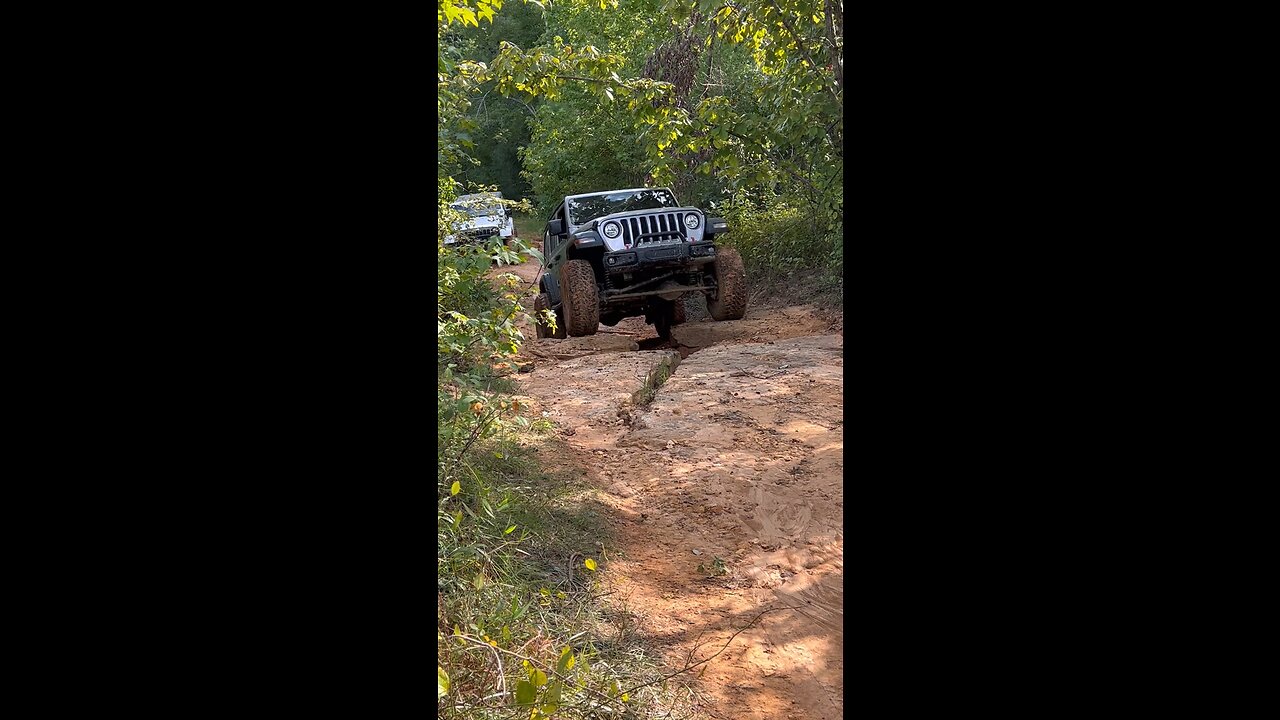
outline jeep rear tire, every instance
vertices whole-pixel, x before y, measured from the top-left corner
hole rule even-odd
[[[745,314],[747,303],[747,290],[744,265],[740,255],[735,249],[717,247],[714,263],[714,274],[717,285],[717,294],[716,299],[707,298],[707,305],[710,315],[717,321],[741,319]]]
[[[675,326],[682,324],[686,321],[685,304],[685,299],[681,297],[674,301],[660,301],[660,308],[653,324],[660,339],[671,340],[672,331]]]
[[[568,335],[576,337],[596,334],[599,326],[599,294],[594,273],[590,262],[584,259],[575,259],[567,262],[561,270],[560,282],[564,323]]]
[[[562,318],[562,314],[557,310],[556,315],[556,329],[554,333],[542,321],[542,311],[550,309],[550,299],[546,293],[539,293],[535,298],[533,307],[534,311],[536,337],[541,338],[547,338],[562,339],[566,337],[565,327]]]

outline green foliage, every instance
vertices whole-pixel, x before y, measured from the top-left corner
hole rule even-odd
[[[565,195],[617,187],[635,187],[644,184],[647,162],[629,118],[600,105],[593,96],[575,88],[566,91],[564,101],[541,106],[529,125],[533,139],[522,152],[523,174],[544,212],[549,212]]]
[[[483,96],[471,107],[471,118],[476,124],[470,135],[475,144],[469,151],[476,163],[460,170],[456,176],[461,181],[497,187],[508,198],[530,198],[534,192],[523,174],[519,150],[530,142],[530,129],[527,121],[530,116],[526,105],[522,102],[492,94]]]
[[[706,157],[697,170],[725,178],[731,190],[775,188],[784,183],[803,195],[815,212],[823,214],[828,226],[842,221],[843,133],[842,78],[842,10],[827,0],[755,0],[729,5],[705,0],[671,0],[668,6],[674,17],[701,23],[706,30],[705,46],[730,45],[729,58],[741,60],[743,51],[750,55],[752,66],[729,63],[725,77],[726,92],[706,95],[666,134],[670,146]],[[666,143],[652,151],[657,177],[666,176],[679,161],[679,153],[666,152]]]
[[[474,26],[478,25],[478,20],[485,20],[493,22],[495,11],[502,8],[502,0],[478,0],[472,5],[465,1],[461,2],[454,0],[438,0],[438,26],[443,27],[456,23],[463,26],[470,25]]]
[[[728,567],[722,558],[716,556],[709,567],[704,563],[699,563],[696,568],[697,572],[701,573],[709,577],[715,577],[729,575]]]
[[[582,558],[590,548],[602,548],[608,527],[603,517],[590,511],[576,488],[566,497],[566,481],[542,473],[523,433],[477,445],[463,458],[459,493],[441,483],[438,494],[438,717],[461,720],[520,716],[572,720],[621,715],[625,706],[659,716],[688,701],[686,687],[661,685],[657,660],[649,656],[628,623],[603,633],[601,627],[610,623],[601,600],[594,557]]]
[[[508,273],[501,276],[496,287],[488,274],[494,264],[519,264],[525,255],[541,261],[541,253],[516,237],[505,244],[496,236],[484,244],[444,244],[447,236],[456,233],[465,216],[449,206],[458,195],[458,185],[449,177],[439,182],[438,229],[438,339],[442,364],[465,369],[474,368],[479,358],[514,355],[523,336],[516,327],[515,318],[524,309],[519,303],[516,291],[520,282],[518,277]],[[495,198],[492,202],[503,205],[510,212],[528,212],[529,203]],[[492,191],[494,187],[472,187],[475,192]]]
[[[545,224],[546,216],[539,213],[529,212],[514,215],[514,226],[520,237],[527,238],[531,240],[540,238]]]
[[[543,210],[565,194],[635,184],[670,184],[684,201],[697,204],[742,189],[790,194],[821,227],[817,232],[828,238],[839,238],[843,219],[843,4],[829,0],[754,0],[730,5],[704,0],[622,0],[617,9],[600,10],[596,2],[569,0],[548,11],[542,45],[527,49],[505,40],[482,76],[502,95],[540,103],[529,123],[529,141],[522,153],[523,174]]]
[[[843,83],[842,65],[843,21],[840,5],[826,0],[759,0],[731,6],[703,0],[669,0],[663,7],[632,15],[631,24],[671,28],[650,19],[673,16],[680,31],[625,36],[610,54],[591,44],[575,45],[558,34],[543,40],[543,47],[526,50],[503,42],[489,72],[501,94],[539,96],[545,101],[564,101],[572,110],[541,114],[530,145],[549,144],[547,152],[525,151],[526,171],[534,176],[560,170],[546,156],[569,149],[581,134],[579,118],[625,118],[636,131],[655,185],[675,181],[695,161],[696,171],[722,179],[728,189],[793,184],[831,222],[842,221]],[[610,20],[593,17],[592,6],[577,2],[565,18],[550,14],[548,34],[563,29],[571,38],[581,36],[586,28],[609,29]],[[570,82],[597,99],[593,113],[565,89]],[[604,133],[607,140],[625,141],[629,134],[624,126]],[[622,77],[619,72],[632,73],[646,56],[645,76]],[[610,166],[614,154],[587,157],[593,162]],[[706,66],[702,65],[701,47],[706,46]],[[722,63],[715,65],[718,45]],[[538,193],[543,204],[551,198]]]
[[[497,187],[508,199],[528,198],[532,190],[521,174],[522,165],[517,151],[530,142],[530,132],[526,122],[534,111],[533,103],[520,99],[507,98],[494,91],[494,82],[490,80],[478,84],[472,91],[473,100],[467,111],[467,119],[476,125],[467,132],[474,145],[467,150],[475,163],[464,164],[454,177],[460,181]],[[534,4],[517,3],[510,4],[495,16],[491,23],[481,23],[474,27],[467,26],[455,30],[461,58],[476,63],[487,63],[497,55],[501,43],[507,41],[522,47],[533,47],[541,35],[545,24],[543,20],[544,9]]]
[[[772,193],[751,193],[739,191],[715,207],[715,213],[727,219],[730,229],[723,242],[738,249],[752,277],[790,274],[800,270],[820,269],[839,274],[842,270],[841,238],[826,223],[826,219],[815,213],[812,205],[796,198]]]

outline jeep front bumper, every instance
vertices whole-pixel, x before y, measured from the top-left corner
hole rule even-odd
[[[674,267],[705,264],[714,261],[716,249],[712,243],[706,242],[692,243],[682,242],[678,244],[669,244],[649,246],[644,245],[614,252],[606,252],[603,257],[603,266],[607,272],[633,272],[639,269],[646,269],[658,267]]]

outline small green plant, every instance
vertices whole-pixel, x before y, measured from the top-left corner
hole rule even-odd
[[[723,576],[728,574],[728,569],[723,559],[717,556],[713,560],[709,567],[704,563],[700,563],[697,567],[697,571],[709,577],[716,577]]]
[[[551,432],[554,428],[554,426],[550,419],[544,416],[544,417],[536,419],[530,423],[530,430],[537,434],[545,434]]]
[[[640,407],[648,405],[656,396],[657,391],[672,375],[680,361],[678,355],[669,355],[661,360],[658,365],[648,372],[641,388],[632,395],[631,401],[633,406]]]

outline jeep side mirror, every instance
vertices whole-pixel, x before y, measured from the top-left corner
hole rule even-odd
[[[563,221],[560,219],[553,219],[548,222],[547,231],[551,236],[558,236],[564,233]]]
[[[722,234],[728,232],[728,226],[726,220],[722,218],[707,218],[706,234]]]

